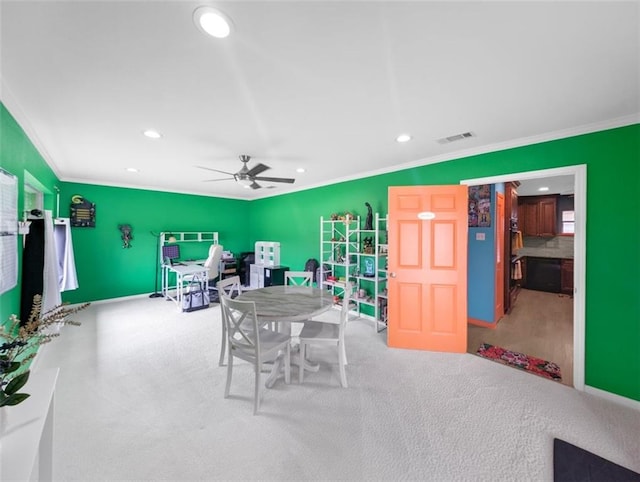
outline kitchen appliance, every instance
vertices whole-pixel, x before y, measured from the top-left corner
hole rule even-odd
[[[559,293],[561,290],[561,259],[555,258],[527,257],[526,268],[526,283],[525,287],[528,289],[548,292]]]

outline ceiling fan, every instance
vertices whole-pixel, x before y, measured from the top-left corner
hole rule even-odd
[[[286,183],[294,183],[296,179],[290,178],[268,177],[257,176],[270,168],[264,164],[260,163],[249,169],[247,165],[251,158],[249,155],[240,155],[239,158],[243,165],[241,169],[236,173],[232,173],[202,166],[195,166],[203,169],[226,174],[233,177],[228,178],[204,180],[204,182],[212,182],[232,179],[248,188],[257,189],[263,187],[255,181],[277,182]]]

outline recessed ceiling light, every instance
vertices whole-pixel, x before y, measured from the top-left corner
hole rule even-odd
[[[305,169],[303,168],[298,168],[297,167],[296,172],[300,173],[304,173],[305,171]]]
[[[209,6],[200,6],[194,12],[194,22],[199,29],[205,33],[216,38],[225,38],[230,35],[232,23],[229,18],[221,12]]]
[[[549,187],[541,187],[537,190],[542,192],[546,191],[549,191]]]
[[[413,138],[408,134],[402,134],[398,136],[397,135],[396,141],[400,143],[404,143],[407,142]]]
[[[139,171],[138,169],[130,167],[131,168],[126,168],[126,171],[133,173],[138,173]]]
[[[162,135],[158,132],[152,129],[148,129],[143,132],[143,136],[144,135],[149,138],[154,139],[158,139],[162,137]]]

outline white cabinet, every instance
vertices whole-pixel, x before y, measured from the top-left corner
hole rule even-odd
[[[280,242],[272,242],[260,241],[255,243],[255,263],[259,265],[272,266],[280,266]]]

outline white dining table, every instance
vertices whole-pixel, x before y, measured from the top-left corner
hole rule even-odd
[[[277,322],[290,334],[292,322],[301,322],[309,320],[331,309],[333,305],[333,297],[330,291],[314,287],[298,286],[271,286],[263,288],[245,291],[236,298],[242,301],[254,301],[256,305],[256,312],[259,321],[264,323]],[[281,371],[283,363],[283,356],[278,356],[274,362],[273,368],[265,384],[268,388],[272,387]],[[304,360],[300,360],[296,351],[292,355],[291,363],[295,365],[303,363],[306,370],[317,371],[319,366],[310,364]]]

